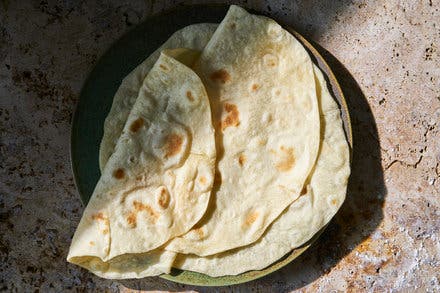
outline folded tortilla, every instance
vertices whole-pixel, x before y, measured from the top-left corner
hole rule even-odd
[[[149,252],[161,246],[170,239],[188,231],[205,213],[208,203],[214,178],[215,152],[214,135],[208,98],[204,87],[199,77],[188,67],[167,54],[181,58],[184,62],[193,63],[198,54],[182,54],[178,51],[162,53],[144,81],[115,148],[105,167],[74,235],[68,256],[68,261],[83,266],[101,276],[124,278],[128,275],[141,277],[169,271],[173,259],[175,254],[159,251]]]
[[[175,238],[166,246],[166,250],[203,256],[211,255],[255,242],[286,207],[300,196],[305,182],[315,162],[319,146],[320,124],[312,62],[304,47],[289,33],[271,19],[250,14],[238,6],[232,6],[204,49],[194,69],[201,78],[207,90],[211,105],[216,136],[217,159],[216,174],[217,187],[213,191],[213,200],[202,220],[187,234]]]
[[[139,90],[145,78],[159,57],[161,52],[166,49],[185,48],[201,51],[209,40],[216,28],[218,24],[196,24],[185,27],[177,31],[162,45],[123,79],[113,99],[112,106],[108,115],[105,120],[103,137],[100,145],[99,156],[99,161],[101,172],[114,150],[115,146],[120,136],[129,114],[138,96]]]
[[[315,65],[315,71],[318,99],[320,103],[322,140],[317,162],[307,184],[307,192],[290,205],[272,224],[258,241],[248,246],[232,250],[211,256],[199,257],[192,255],[179,254],[172,267],[203,273],[214,277],[226,275],[236,275],[251,270],[261,270],[278,260],[295,248],[299,247],[307,241],[331,220],[345,199],[348,178],[350,173],[349,160],[349,149],[344,133],[339,109],[329,92],[325,79],[319,69]]]

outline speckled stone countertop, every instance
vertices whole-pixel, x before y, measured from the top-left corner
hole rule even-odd
[[[355,145],[352,172],[347,201],[317,243],[297,260],[281,270],[257,281],[220,290],[289,291],[293,290],[326,292],[333,290],[376,291],[427,290],[433,292],[440,291],[440,64],[440,4],[439,0],[407,1],[317,1],[249,1],[238,2],[243,6],[267,13],[291,26],[321,47],[321,51],[334,70],[345,92],[352,118]],[[204,291],[209,289],[175,284],[158,278],[119,282],[101,279],[65,261],[70,241],[83,209],[73,181],[69,156],[70,120],[83,82],[97,60],[113,42],[146,17],[175,5],[181,1],[17,1],[1,0],[0,5],[0,261],[0,291],[93,291],[97,290],[122,291],[131,289],[186,290]]]

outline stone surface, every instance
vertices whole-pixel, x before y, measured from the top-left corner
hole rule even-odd
[[[290,25],[308,38],[321,46],[321,51],[334,69],[346,95],[352,117],[354,137],[353,171],[346,203],[317,243],[297,260],[283,269],[260,280],[218,291],[251,289],[261,291],[310,291],[351,290],[356,291],[417,290],[440,291],[440,243],[440,58],[439,1],[329,1],[250,1],[239,1],[243,6],[256,9]],[[100,279],[85,271],[67,263],[65,259],[72,235],[81,215],[83,208],[73,182],[69,158],[69,142],[70,120],[83,82],[97,60],[113,42],[135,25],[150,15],[181,3],[176,1],[15,1],[1,0],[0,5],[0,163],[0,291],[57,291],[68,290],[91,291],[95,290],[126,291],[130,289],[191,290],[205,291],[209,289],[179,285],[157,278],[119,282]],[[199,3],[207,1],[188,1],[185,3]]]

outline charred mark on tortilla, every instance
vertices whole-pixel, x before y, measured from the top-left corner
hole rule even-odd
[[[224,69],[220,69],[216,71],[215,71],[210,75],[210,79],[214,81],[219,82],[223,84],[224,84],[232,79],[229,73]]]
[[[113,177],[119,180],[124,178],[125,177],[125,173],[124,169],[120,168],[116,169],[113,173]]]
[[[130,131],[135,133],[136,132],[144,125],[144,120],[141,118],[139,118],[132,122],[132,124],[130,126]]]
[[[176,155],[181,151],[183,143],[183,137],[177,134],[173,133],[172,133],[165,138],[164,150],[165,154],[165,158],[168,158]]]
[[[239,125],[240,123],[239,116],[239,112],[237,106],[233,104],[227,103],[225,103],[224,107],[226,112],[228,113],[224,120],[221,123],[221,129],[223,130],[227,128],[228,127],[235,126],[235,127]]]
[[[192,91],[188,91],[187,90],[186,95],[189,101],[192,101],[190,102],[194,101],[194,98],[191,92]]]
[[[165,209],[166,208],[167,208],[169,204],[170,196],[168,190],[164,187],[162,187],[162,188],[159,195],[158,202],[159,206]]]

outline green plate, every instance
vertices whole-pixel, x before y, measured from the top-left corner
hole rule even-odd
[[[71,139],[71,161],[75,184],[85,205],[88,201],[100,176],[98,159],[100,142],[103,134],[103,123],[111,106],[113,97],[119,85],[124,77],[170,37],[172,33],[185,26],[196,23],[219,23],[227,12],[228,6],[200,5],[194,6],[182,6],[162,14],[151,17],[130,31],[114,44],[100,59],[88,77],[82,89],[77,107],[72,120]],[[283,267],[299,256],[303,252],[316,240],[325,228],[320,231],[307,243],[291,252],[273,264],[263,270],[247,272],[236,276],[212,277],[203,274],[175,269],[169,274],[160,277],[176,282],[185,284],[207,286],[217,286],[237,284],[247,282],[262,277]],[[311,44],[291,28],[284,27],[296,36],[308,50],[315,62],[323,72],[326,77],[330,90],[340,106],[347,139],[352,147],[352,138],[350,120],[346,103],[338,82],[327,64],[322,57]]]

